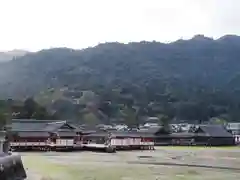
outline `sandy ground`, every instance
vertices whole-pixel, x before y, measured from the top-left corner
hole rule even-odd
[[[28,175],[27,180],[108,180],[198,180],[202,179],[211,180],[236,180],[240,179],[240,148],[218,148],[166,147],[159,147],[154,151],[123,151],[112,154],[91,152],[41,152],[21,153],[23,162]]]

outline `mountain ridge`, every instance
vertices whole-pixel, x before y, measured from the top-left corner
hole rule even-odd
[[[115,42],[100,44],[96,46],[79,50],[64,48],[45,49],[34,53],[28,53],[11,61],[1,63],[0,70],[0,97],[5,98],[22,99],[32,96],[45,103],[47,107],[61,107],[59,114],[66,119],[70,115],[79,114],[78,106],[85,111],[85,104],[93,113],[99,110],[109,117],[117,119],[125,111],[130,114],[133,110],[138,112],[139,116],[156,116],[162,114],[171,118],[188,119],[194,120],[199,119],[205,120],[214,117],[223,117],[232,120],[236,120],[240,119],[240,77],[239,73],[240,67],[240,36],[227,35],[215,40],[201,35],[197,35],[189,40],[180,40],[166,44],[154,41],[150,42],[145,41],[128,43],[126,44]],[[81,92],[93,92],[95,98],[90,98],[92,102],[87,102],[82,103],[81,99]],[[65,115],[60,113],[68,111]],[[132,113],[131,117],[136,117]]]
[[[41,72],[40,74],[48,75],[52,74],[54,79],[54,72],[62,70],[62,73],[69,71],[72,67],[71,73],[81,73],[78,75],[89,73],[103,75],[106,80],[110,78],[101,73],[121,73],[118,71],[114,72],[111,70],[117,64],[133,67],[137,65],[147,66],[148,70],[153,70],[158,74],[157,70],[167,77],[169,73],[172,77],[171,71],[175,69],[183,68],[181,63],[177,62],[179,58],[181,62],[191,64],[192,68],[194,68],[196,72],[192,72],[194,76],[197,71],[201,71],[201,68],[196,66],[207,66],[206,63],[213,63],[212,68],[216,62],[227,63],[226,60],[227,56],[238,56],[237,50],[240,48],[240,36],[227,35],[215,40],[198,34],[189,40],[180,40],[170,43],[165,44],[154,41],[150,42],[145,41],[139,42],[133,42],[125,44],[116,42],[100,44],[94,47],[78,50],[67,48],[62,48],[44,49],[40,51],[24,55],[24,56],[15,58],[15,60],[3,63],[2,66],[2,72],[6,72],[6,76],[0,73],[0,85],[8,83],[1,77],[10,77],[14,78],[23,77],[22,73],[26,72],[25,76],[30,76],[26,73],[35,73],[30,71],[37,71]],[[185,70],[181,69],[181,72],[174,72],[176,76],[182,76],[183,71],[189,71],[187,67]],[[143,71],[150,76],[144,68],[138,67],[138,71]],[[236,57],[229,58],[229,61],[236,61]],[[100,62],[101,70],[93,64],[99,64]],[[127,58],[129,62],[124,62],[121,58]],[[159,63],[164,67],[155,68]],[[114,58],[114,62],[110,62],[110,58]],[[142,59],[140,64],[134,64],[141,60],[138,59]],[[106,67],[112,63],[113,67]],[[107,63],[105,68],[103,67],[104,63]],[[9,81],[10,85],[15,81]],[[206,56],[206,58],[202,58],[201,55]],[[144,65],[144,61],[149,62]],[[122,67],[121,71],[125,71],[123,67]],[[201,67],[205,69],[209,67]],[[234,40],[234,47],[232,43]],[[58,65],[55,63],[61,63]],[[24,69],[25,66],[28,69]],[[68,83],[66,80],[65,84]]]
[[[30,52],[27,51],[18,49],[13,49],[15,50],[5,51],[0,51],[0,62],[4,62],[9,61],[17,57],[20,57],[25,55]]]

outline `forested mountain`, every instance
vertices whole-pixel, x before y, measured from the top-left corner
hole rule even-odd
[[[167,44],[156,42],[144,42],[123,44],[119,43],[110,43],[100,44],[94,47],[78,50],[62,48],[44,50],[26,55],[9,62],[1,63],[0,70],[0,94],[2,98],[10,97],[17,98],[39,95],[40,92],[45,92],[50,89],[56,90],[66,86],[73,91],[77,92],[84,91],[93,91],[96,95],[95,103],[99,105],[96,107],[108,117],[116,118],[119,114],[121,107],[131,107],[138,116],[155,116],[162,114],[171,118],[194,120],[206,120],[210,118],[219,116],[231,120],[240,120],[240,37],[231,35],[224,36],[216,40],[198,35],[189,40],[179,40],[175,42]]]

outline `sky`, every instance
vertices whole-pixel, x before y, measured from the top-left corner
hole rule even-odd
[[[233,34],[240,35],[240,0],[0,0],[0,50],[3,51],[15,49],[22,49],[32,51],[56,47],[67,47],[77,49],[85,48],[106,42],[120,42],[125,43],[135,41],[143,41],[141,40],[152,41],[171,42],[181,38],[188,39],[197,34],[202,34],[209,37],[218,38],[226,34]]]

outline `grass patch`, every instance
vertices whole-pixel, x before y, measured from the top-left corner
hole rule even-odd
[[[114,180],[134,179],[143,180],[152,180],[154,179],[149,169],[145,167],[141,167],[121,166],[114,165],[110,166],[104,166],[106,165],[101,166],[101,164],[97,165],[92,164],[86,165],[65,165],[58,163],[52,162],[45,157],[41,156],[36,157],[26,156],[24,159],[24,164],[25,168],[36,172],[42,175],[43,179],[60,180],[67,180],[65,179],[72,180],[107,180],[105,179]]]
[[[220,146],[214,147],[198,146],[156,146],[155,149],[171,149],[176,150],[174,149],[179,150],[189,150],[189,149],[193,150],[197,150],[210,149],[239,149],[240,151],[240,147],[238,146]]]
[[[57,154],[59,155],[54,157],[44,155],[40,153],[38,154],[30,154],[22,157],[23,162],[26,169],[29,169],[29,172],[35,173],[39,175],[42,179],[40,180],[203,180],[201,179],[212,180],[239,179],[239,174],[230,171],[216,170],[212,170],[201,168],[188,168],[184,167],[164,166],[129,164],[125,163],[119,159],[115,159],[114,163],[108,162],[103,161],[111,157],[111,156],[96,154],[87,153],[73,156],[69,155],[70,160],[66,157],[61,157],[62,154]],[[118,156],[124,158],[128,158],[129,154],[125,154],[126,157],[122,157],[123,153]],[[166,147],[169,148],[176,148],[174,147]],[[134,156],[134,153],[130,156]]]
[[[200,173],[199,173],[195,170],[188,170],[187,173],[189,175],[200,175]]]
[[[24,159],[23,162],[26,169],[29,169],[35,171],[43,176],[43,179],[59,179],[59,176],[63,178],[70,179],[75,179],[74,174],[71,169],[67,166],[52,163],[46,158],[38,156],[30,157],[32,156],[28,156],[23,158]],[[63,173],[67,171],[68,173]]]

